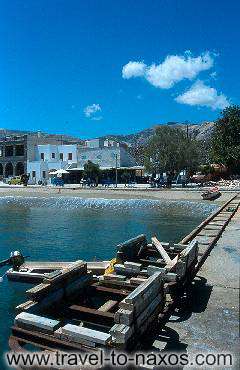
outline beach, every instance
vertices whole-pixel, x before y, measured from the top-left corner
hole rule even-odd
[[[221,205],[238,192],[235,190],[223,191],[221,197],[213,202],[209,201],[203,201],[201,195],[203,191],[202,189],[193,189],[189,188],[183,189],[149,189],[127,188],[90,188],[70,187],[65,187],[60,189],[55,187],[37,187],[31,186],[27,187],[13,186],[9,187],[5,186],[0,188],[0,197],[9,196],[38,197],[58,197],[67,196],[83,198],[93,198],[116,199],[150,199],[157,200],[180,201],[202,202]]]

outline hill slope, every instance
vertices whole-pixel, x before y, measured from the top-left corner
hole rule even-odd
[[[3,128],[0,128],[0,138],[4,138],[6,136],[11,136],[26,135],[26,134],[30,135],[34,135],[39,134],[43,137],[49,138],[48,137],[57,139],[63,142],[64,143],[81,143],[85,142],[81,139],[73,136],[63,134],[51,134],[42,132],[34,131],[33,131],[11,130]]]
[[[210,138],[213,131],[214,126],[214,122],[203,122],[200,124],[193,124],[189,123],[188,125],[184,123],[183,124],[179,123],[168,123],[163,125],[168,126],[174,128],[179,128],[183,130],[187,133],[187,125],[188,127],[188,132],[190,136],[194,137],[198,140],[202,140],[206,141]],[[149,128],[141,131],[134,134],[124,135],[107,135],[102,138],[107,139],[114,140],[126,143],[130,146],[135,146],[144,144],[148,141],[150,137],[154,135],[155,130],[158,125]]]

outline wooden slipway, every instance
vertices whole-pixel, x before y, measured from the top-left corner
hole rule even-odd
[[[28,300],[16,307],[17,313],[9,341],[9,346],[14,351],[24,350],[24,345],[31,344],[34,348],[53,352],[58,351],[97,351],[101,348],[110,349],[114,348],[128,350],[135,348],[146,348],[146,342],[165,325],[176,307],[181,307],[182,298],[189,293],[192,281],[205,261],[231,219],[240,207],[240,194],[236,194],[216,212],[212,214],[178,244],[160,242],[154,235],[149,244],[145,235],[140,235],[122,243],[117,246],[117,253],[113,271],[97,277],[88,271],[89,267],[84,261],[77,261],[59,271],[49,273],[39,285],[33,287],[26,292]]]
[[[23,264],[18,271],[13,270],[12,268],[8,270],[6,274],[9,280],[12,280],[21,282],[38,283],[42,281],[48,274],[54,271],[61,270],[70,267],[74,262],[44,262],[46,261],[40,262],[28,261]],[[109,266],[109,261],[95,261],[91,262],[87,262],[87,267],[88,271],[92,271],[92,273],[98,275],[102,275]]]

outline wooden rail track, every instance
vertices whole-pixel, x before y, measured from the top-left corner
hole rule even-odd
[[[240,193],[237,193],[228,201],[221,207],[217,211],[212,214],[190,233],[186,236],[179,242],[182,244],[189,244],[191,241],[196,240],[198,241],[199,249],[199,257],[198,262],[195,267],[187,277],[185,280],[180,282],[176,288],[176,283],[169,283],[168,286],[169,290],[173,289],[174,291],[178,290],[179,285],[181,285],[181,290],[187,289],[190,282],[191,283],[201,268],[214,247],[232,218],[238,210],[240,206]],[[169,300],[166,305],[163,311],[159,317],[159,323],[158,330],[162,328],[167,322],[174,311],[181,301],[182,297],[178,294],[173,294],[174,298]]]

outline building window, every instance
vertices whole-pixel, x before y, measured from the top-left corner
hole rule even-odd
[[[24,145],[16,145],[15,150],[15,155],[18,156],[24,156]]]
[[[42,171],[42,176],[45,180],[46,176],[46,171]]]
[[[68,153],[68,160],[72,160],[72,153]]]
[[[13,145],[9,145],[5,147],[5,156],[8,157],[12,157],[13,155]]]
[[[55,159],[55,153],[52,153],[52,159]]]
[[[63,160],[63,153],[60,153],[60,160],[64,161]]]
[[[36,171],[32,171],[32,178],[35,178],[36,176]]]
[[[82,155],[84,156],[81,156],[82,160],[85,160],[87,158],[86,155]]]
[[[41,160],[44,160],[44,153],[42,153],[40,154]]]

